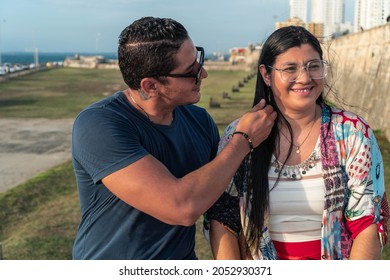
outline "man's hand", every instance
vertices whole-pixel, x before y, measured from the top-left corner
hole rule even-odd
[[[249,135],[254,147],[256,147],[262,143],[269,135],[271,131],[275,121],[277,114],[270,105],[266,105],[264,98],[259,103],[254,106],[251,110],[242,116],[238,124],[237,123],[236,131],[240,131],[244,132]]]

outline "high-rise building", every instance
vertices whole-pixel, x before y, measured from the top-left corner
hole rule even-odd
[[[374,27],[380,25],[385,24],[388,16],[390,15],[390,0],[355,0],[354,23],[354,31],[356,32]]]
[[[352,27],[351,23],[345,23],[345,0],[289,0],[290,8],[290,18],[284,22],[277,22],[275,26],[279,28],[282,26],[294,24],[304,26],[317,37],[322,40],[326,40],[345,34],[352,32]],[[308,7],[310,7],[310,17],[308,20]],[[382,0],[385,1],[390,1],[390,0]]]
[[[307,22],[307,0],[290,0],[289,4],[290,6],[290,17],[291,19],[295,18],[299,18],[301,20],[305,23]]]
[[[311,0],[311,23],[322,23],[324,27],[323,32],[323,36],[328,37],[335,36],[333,35],[341,32],[340,27],[344,22],[345,4],[345,0]]]
[[[311,12],[310,10],[311,15],[311,19],[310,21],[314,23],[324,23],[325,21],[325,1],[321,0],[311,0]]]

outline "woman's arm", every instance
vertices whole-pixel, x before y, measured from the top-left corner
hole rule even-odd
[[[380,259],[380,253],[381,247],[378,235],[377,225],[372,223],[371,225],[359,233],[354,240],[353,243],[350,255],[350,260],[376,260]]]
[[[386,234],[385,229],[382,224],[387,222],[386,218],[381,211],[381,206],[387,206],[384,182],[384,173],[382,156],[374,134],[370,127],[361,117],[344,114],[344,120],[345,124],[343,130],[344,135],[347,135],[340,146],[341,152],[344,148],[345,154],[342,153],[341,161],[345,158],[346,173],[348,174],[348,188],[350,192],[347,207],[345,213],[347,222],[346,226],[352,235],[353,241],[349,259],[379,259],[382,246],[386,243],[385,238]],[[382,199],[382,205],[379,199]]]
[[[237,260],[241,259],[239,243],[239,239],[232,233],[225,228],[220,222],[211,219],[210,226],[210,244],[214,259],[219,260]]]

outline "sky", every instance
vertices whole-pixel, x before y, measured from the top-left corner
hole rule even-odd
[[[71,52],[104,53],[117,51],[118,36],[123,29],[134,21],[145,16],[166,17],[175,19],[184,25],[195,44],[204,47],[207,53],[219,52],[228,53],[231,47],[245,47],[249,44],[261,44],[273,32],[276,21],[286,21],[289,17],[289,0],[198,0],[194,1],[182,0],[0,0],[0,52],[33,52],[36,48],[41,52]],[[346,0],[346,21],[353,22],[353,0]]]

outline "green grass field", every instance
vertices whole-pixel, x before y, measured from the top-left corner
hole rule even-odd
[[[72,166],[70,162],[66,162],[41,174],[30,180],[0,195],[0,241],[2,245],[2,254],[4,259],[17,260],[33,260],[71,259],[71,251],[80,215],[78,198]],[[100,70],[60,68],[32,74],[9,81],[0,83],[0,118],[74,118],[79,111],[90,103],[125,87],[118,70]],[[252,79],[241,88],[239,93],[232,93],[231,89],[251,73],[240,71],[209,71],[209,76],[203,83],[202,98],[199,105],[208,109],[222,131],[226,125],[251,107],[254,88],[255,79]],[[212,258],[209,246],[203,237],[201,222],[199,218],[196,237],[196,250],[199,258],[205,260]],[[390,144],[381,132],[377,132],[385,163],[385,170],[389,170],[390,162]],[[220,104],[220,108],[209,108],[210,96]],[[382,255],[382,259],[390,259],[390,250],[388,245]],[[229,94],[229,99],[223,99],[221,94],[225,91]],[[384,180],[389,183],[389,173]]]

